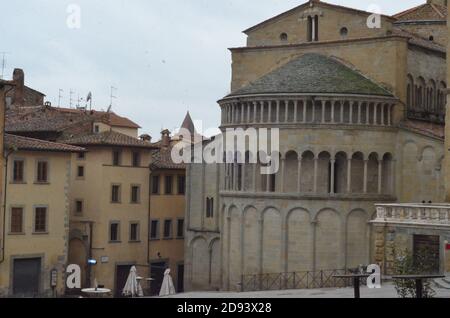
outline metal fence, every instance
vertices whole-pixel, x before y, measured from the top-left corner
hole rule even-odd
[[[286,273],[268,274],[244,275],[242,276],[241,285],[241,292],[258,291],[278,290],[297,289],[308,289],[331,288],[340,288],[353,286],[353,280],[348,278],[336,278],[332,276],[354,273],[354,270],[324,270],[320,271],[311,271]],[[365,280],[362,280],[361,284],[365,284]]]

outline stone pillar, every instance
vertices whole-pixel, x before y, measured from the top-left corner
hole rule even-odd
[[[361,113],[362,102],[358,102],[358,124],[360,125],[362,123],[361,121],[362,117],[361,119],[362,111]]]
[[[319,160],[318,158],[314,158],[314,186],[313,191],[316,195],[317,194],[318,180],[318,160]]]
[[[259,164],[255,163],[254,162],[253,167],[252,184],[254,192],[258,191],[257,190],[257,169],[258,165]]]
[[[268,121],[266,122],[271,123],[272,121],[272,101],[269,101],[268,104]]]
[[[352,158],[348,158],[347,161],[347,193],[351,193],[352,192],[351,188],[352,166]]]
[[[285,176],[286,170],[285,172],[286,166],[286,161],[284,157],[281,160],[281,181],[280,179],[281,185],[281,193],[284,193],[285,191]]]
[[[324,124],[326,120],[325,115],[326,106],[325,101],[321,101],[322,107],[322,117],[321,121],[323,125]]]
[[[344,103],[339,101],[340,107],[340,123],[343,124],[344,122]]]
[[[382,194],[382,172],[383,174],[382,168],[383,164],[383,160],[378,160],[378,194]]]
[[[244,105],[246,104],[242,103],[241,104],[241,123],[245,123],[245,107]]]
[[[368,160],[365,159],[364,162],[364,194],[366,194],[368,189]]]
[[[307,100],[303,100],[302,102],[303,106],[303,123],[307,123]]]
[[[271,186],[271,174],[267,174],[266,177],[266,192],[270,192]]]
[[[378,105],[379,105],[378,103],[374,103],[374,123],[372,124],[377,125],[378,125],[377,121],[378,121],[377,115]]]
[[[330,101],[331,107],[331,123],[333,123],[334,125],[335,121],[335,103],[334,101]]]
[[[300,193],[301,193],[301,188],[302,168],[302,158],[301,154],[299,154],[298,161],[298,173],[297,188],[297,192]]]
[[[288,123],[289,119],[289,100],[286,100],[285,103],[285,121],[283,122]]]
[[[298,121],[298,100],[296,100],[294,104],[294,123],[297,123]]]
[[[238,165],[235,161],[233,164],[233,170],[234,168],[233,175],[234,175],[233,180],[233,189],[234,191],[238,191],[239,187],[238,180]]]
[[[386,106],[385,104],[381,104],[381,125],[384,126],[385,124],[385,106]]]
[[[370,103],[366,103],[366,125],[369,125],[370,124],[369,119],[370,121]]]
[[[354,102],[350,101],[349,102],[349,124],[353,124],[353,106]]]
[[[316,109],[315,101],[313,100],[311,101],[312,107],[312,122],[313,124],[316,120],[315,115],[315,107]]]
[[[246,173],[247,163],[241,165],[241,191],[244,192],[246,191],[245,182],[246,177]]]
[[[251,103],[247,103],[247,123],[251,123],[252,122],[251,119]]]
[[[388,125],[391,126],[392,124],[392,111],[393,105],[388,105]]]
[[[330,161],[331,165],[331,171],[330,190],[330,194],[335,194],[335,164],[336,160],[335,159],[331,159]]]
[[[276,103],[276,123],[278,124],[280,121],[280,105],[281,101],[279,100],[277,100]]]
[[[257,102],[253,102],[254,111],[253,118],[253,123],[257,123],[257,107],[258,103]]]

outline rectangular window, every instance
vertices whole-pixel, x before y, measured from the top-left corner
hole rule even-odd
[[[139,167],[141,163],[140,162],[140,153],[138,152],[133,152],[132,157],[132,163],[133,167]]]
[[[131,242],[135,242],[139,241],[139,224],[137,223],[131,223],[130,226],[130,240]]]
[[[131,203],[139,203],[140,201],[140,186],[132,186],[131,189]]]
[[[38,161],[37,166],[37,175],[36,179],[38,183],[47,183],[48,181],[48,162],[46,161]]]
[[[111,202],[114,203],[120,203],[120,186],[118,185],[112,185],[111,198]]]
[[[100,126],[98,125],[94,125],[94,133],[99,133],[100,131]]]
[[[77,169],[77,177],[80,178],[84,178],[85,174],[84,170],[84,166],[78,166]]]
[[[45,207],[37,207],[36,209],[35,207],[34,227],[34,233],[46,233],[47,231],[47,208]]]
[[[184,219],[178,219],[177,222],[177,238],[183,238],[184,236]]]
[[[178,194],[180,195],[184,195],[185,193],[185,184],[186,180],[185,176],[178,176]]]
[[[80,160],[84,160],[85,158],[85,152],[80,152],[78,153],[77,154],[77,159]]]
[[[152,179],[152,194],[154,194],[156,195],[160,193],[160,189],[159,191],[160,185],[160,181],[159,176],[153,176]]]
[[[113,166],[120,166],[121,162],[121,152],[117,150],[116,150],[114,151],[113,152]]]
[[[16,182],[24,182],[24,161],[22,160],[14,160],[13,167],[13,181]]]
[[[165,179],[165,194],[168,195],[172,194],[173,188],[173,177],[171,176],[166,176]]]
[[[120,229],[119,223],[117,222],[112,222],[110,225],[110,242],[118,242],[120,239],[119,233]]]
[[[11,218],[10,231],[12,234],[23,233],[23,208],[12,208],[11,211]]]
[[[164,223],[164,238],[167,239],[172,238],[172,220],[165,220]]]
[[[159,239],[159,221],[157,220],[152,220],[150,226],[150,239],[152,240]]]
[[[83,201],[81,200],[76,200],[75,203],[75,210],[76,214],[82,214],[83,212]]]

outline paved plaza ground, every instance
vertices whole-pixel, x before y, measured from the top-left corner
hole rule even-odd
[[[233,298],[249,299],[256,298],[354,298],[354,293],[353,288],[331,288],[327,289],[294,290],[271,291],[237,293],[223,292],[194,292],[184,293],[168,297],[171,298]],[[398,297],[393,284],[389,283],[383,285],[381,289],[369,289],[366,287],[361,287],[361,298],[398,298]],[[450,298],[450,290],[446,289],[434,288],[436,292],[436,298]]]

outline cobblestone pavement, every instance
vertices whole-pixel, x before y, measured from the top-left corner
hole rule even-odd
[[[262,292],[231,293],[227,292],[194,292],[184,293],[172,296],[170,298],[237,298],[245,299],[260,298],[353,298],[354,296],[353,288],[344,288],[336,289],[321,289],[299,290],[266,291]],[[361,287],[361,298],[396,298],[398,297],[394,287],[392,284],[384,284],[381,289],[369,289],[366,287]],[[435,288],[437,298],[450,298],[450,290]]]

